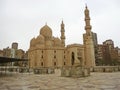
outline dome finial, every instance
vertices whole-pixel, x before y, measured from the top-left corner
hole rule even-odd
[[[47,25],[47,22],[44,24]]]

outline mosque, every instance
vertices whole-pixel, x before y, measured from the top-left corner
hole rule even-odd
[[[94,44],[94,39],[93,34],[94,34],[91,30],[92,28],[90,24],[90,20],[89,11],[86,5],[84,13],[85,15],[85,31],[86,31],[83,35],[83,45],[81,44],[75,44],[65,45],[65,26],[63,20],[61,23],[61,34],[60,38],[56,37],[55,38],[52,34],[52,30],[47,24],[40,29],[40,33],[39,34],[36,38],[32,38],[30,42],[30,47],[28,51],[28,55],[29,63],[30,68],[49,68],[53,67],[54,68],[58,68],[66,66],[70,66],[77,65],[88,67],[94,67],[95,65],[95,61]]]

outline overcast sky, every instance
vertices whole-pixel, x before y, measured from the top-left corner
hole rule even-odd
[[[91,21],[92,29],[93,32],[97,33],[98,39],[98,43],[100,44],[104,41],[108,39],[112,39],[114,42],[115,46],[116,46],[120,47],[120,0],[0,0],[0,49],[6,48],[7,46],[11,47],[11,43],[13,42],[17,42],[19,43],[19,47],[17,48],[21,49],[28,50],[30,44],[30,40],[34,37],[38,37],[40,30],[40,28],[44,26],[47,21],[47,25],[51,27],[53,34],[53,36],[58,37],[60,37],[60,25],[62,20],[63,20],[65,25],[66,45],[68,44],[77,43],[82,44],[83,42],[83,33],[85,33],[84,27],[85,25],[84,19],[84,15],[85,3],[87,3],[88,8],[90,12]]]

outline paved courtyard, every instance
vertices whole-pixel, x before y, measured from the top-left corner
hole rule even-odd
[[[90,77],[78,78],[62,77],[58,76],[54,74],[44,75],[28,74],[19,74],[19,73],[7,75],[5,76],[0,76],[0,90],[120,90],[120,72],[117,72],[113,73],[91,73],[91,75]]]

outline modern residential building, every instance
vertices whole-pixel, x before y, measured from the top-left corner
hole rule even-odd
[[[97,53],[98,51],[97,58],[97,65],[115,65],[120,64],[119,59],[119,48],[118,47],[114,47],[114,42],[110,39],[107,40],[102,43],[104,44],[98,45],[98,48]]]

